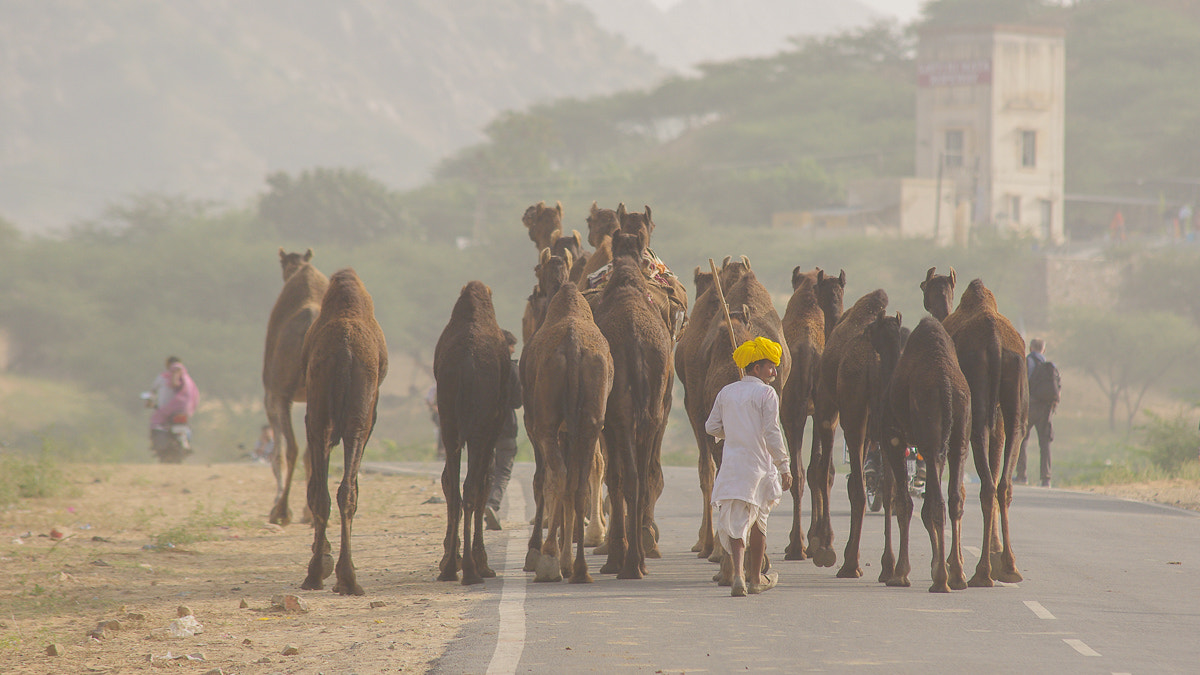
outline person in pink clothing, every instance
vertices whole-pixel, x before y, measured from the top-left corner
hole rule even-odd
[[[791,485],[789,459],[779,420],[779,396],[769,384],[775,379],[782,352],[781,345],[763,337],[742,343],[733,353],[734,362],[746,373],[741,380],[725,386],[718,394],[705,427],[708,434],[724,441],[721,465],[712,492],[713,523],[722,544],[731,556],[733,571],[731,595],[737,597],[759,593],[774,587],[778,578],[777,572],[761,573],[764,556],[767,516]],[[749,549],[749,569],[744,571],[743,559],[748,543]]]

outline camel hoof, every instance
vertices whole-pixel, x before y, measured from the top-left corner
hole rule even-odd
[[[947,584],[943,582],[944,583],[935,583],[930,586],[928,590],[931,593],[949,593],[951,589]]]
[[[862,577],[863,574],[862,569],[856,566],[852,567],[847,564],[840,568],[836,576],[838,578],[845,578],[849,579]]]
[[[464,575],[464,576],[460,584],[465,586],[474,585],[483,583],[483,578],[476,574],[477,575],[470,576]]]
[[[327,579],[333,574],[335,565],[333,556],[329,553],[325,553],[322,557],[322,579]]]
[[[523,569],[526,572],[535,572],[540,559],[540,551],[532,548],[528,549]]]
[[[273,509],[269,517],[269,523],[287,527],[291,522],[290,513],[286,510],[281,511],[278,509]]]
[[[346,595],[361,596],[365,594],[364,589],[356,582],[345,582],[339,581],[332,589],[333,592],[342,595]]]
[[[609,546],[607,541],[603,541],[592,551],[593,555],[607,555],[609,552]]]
[[[701,552],[703,549],[703,545],[701,542],[697,542],[690,550],[692,551],[690,552]]]
[[[948,583],[949,587],[953,590],[963,590],[967,588],[967,580],[963,577],[960,576],[956,578],[951,578]]]
[[[644,557],[651,559],[661,559],[662,557],[661,553],[656,544],[653,546],[645,548]]]
[[[489,567],[483,566],[480,570],[480,576],[484,578],[494,578],[497,576],[495,571]]]
[[[630,570],[622,570],[617,576],[618,579],[626,579],[635,580],[642,579],[643,577],[642,571],[636,566]]]
[[[1003,570],[998,573],[991,575],[994,580],[1006,583],[1018,583],[1023,581],[1023,577],[1019,571],[1014,569],[1012,570]]]
[[[446,581],[458,581],[458,574],[456,569],[451,570],[445,570],[438,576],[437,580],[445,582]]]
[[[762,567],[760,571],[761,574],[765,574],[771,571],[772,567],[770,558],[768,554],[764,553]]]
[[[595,536],[585,536],[583,543],[584,546],[589,548],[593,547],[597,547],[603,544],[604,541],[602,536],[597,535]]]
[[[620,570],[620,566],[615,563],[607,562],[600,568],[599,572],[602,574],[615,574]]]
[[[906,588],[911,586],[910,581],[906,575],[902,576],[893,576],[890,578],[886,579],[885,584],[889,587],[902,587]]]
[[[322,579],[315,579],[310,576],[305,579],[301,585],[301,589],[306,590],[320,590],[324,587]]]
[[[833,567],[836,563],[836,553],[831,549],[817,549],[811,556],[815,565],[819,567]]]
[[[707,548],[703,548],[698,552],[697,557],[706,559],[711,558],[714,550],[711,546]]]
[[[563,577],[559,566],[559,562],[557,558],[542,554],[537,565],[534,582],[557,582],[562,581]]]
[[[722,554],[719,550],[714,548],[708,557],[708,561],[714,563],[719,563],[721,559]]]
[[[974,588],[990,588],[994,586],[993,580],[988,576],[977,573],[968,581],[968,586]]]
[[[574,584],[582,584],[593,583],[593,579],[589,573],[585,572],[581,575],[575,574],[570,577],[569,583]]]

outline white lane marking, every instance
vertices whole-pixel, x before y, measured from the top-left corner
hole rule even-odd
[[[1082,641],[1077,639],[1064,639],[1063,641],[1082,655],[1092,657],[1099,657],[1102,655],[1091,648]]]
[[[966,551],[971,554],[976,558],[980,558],[981,554],[981,549],[977,547],[971,546],[963,546],[962,548]]]
[[[1024,603],[1038,618],[1046,620],[1053,620],[1057,618],[1037,601],[1024,601]]]
[[[528,532],[523,529],[511,533],[508,538],[502,595],[499,605],[499,623],[496,648],[487,670],[487,675],[510,675],[516,672],[524,648],[526,633],[524,604],[528,580],[523,570]],[[521,522],[528,522],[528,517],[524,515],[525,500],[520,480],[511,480],[507,497],[511,511],[515,505],[521,505]]]

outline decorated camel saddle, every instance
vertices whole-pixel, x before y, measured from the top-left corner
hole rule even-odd
[[[647,248],[643,251],[642,270],[650,289],[647,300],[662,311],[663,317],[674,338],[681,332],[686,319],[687,301],[685,292],[677,277],[661,259],[651,249]],[[587,276],[584,281],[583,295],[593,304],[598,301],[600,295],[607,284],[612,271],[612,263],[610,262]]]

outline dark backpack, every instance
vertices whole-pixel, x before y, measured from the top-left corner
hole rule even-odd
[[[1051,361],[1043,361],[1036,366],[1029,379],[1029,392],[1031,405],[1036,405],[1054,410],[1060,399],[1061,381],[1059,372]]]

